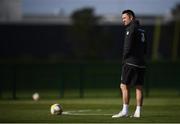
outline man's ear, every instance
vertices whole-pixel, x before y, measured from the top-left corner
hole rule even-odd
[[[134,19],[132,15],[130,15],[130,20],[132,21]]]

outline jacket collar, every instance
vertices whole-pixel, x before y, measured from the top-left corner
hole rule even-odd
[[[126,28],[132,25],[140,26],[139,25],[139,20],[134,20],[130,22],[126,27]]]

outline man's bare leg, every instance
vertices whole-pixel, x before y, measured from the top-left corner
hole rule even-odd
[[[120,87],[122,92],[122,96],[123,104],[122,112],[126,113],[127,115],[128,113],[128,109],[130,98],[130,90],[129,86],[121,83]]]
[[[134,117],[140,117],[141,113],[141,111],[143,103],[143,89],[141,85],[137,85],[136,88],[136,109],[134,115]]]
[[[122,84],[121,82],[120,87],[122,94],[123,107],[121,111],[117,114],[113,115],[112,118],[116,118],[121,117],[128,116],[128,109],[130,97],[130,91],[128,90],[130,90],[128,85]]]

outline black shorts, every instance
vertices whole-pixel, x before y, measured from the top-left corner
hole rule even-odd
[[[141,68],[125,64],[122,66],[121,82],[122,84],[131,85],[142,85],[144,84],[145,68]]]

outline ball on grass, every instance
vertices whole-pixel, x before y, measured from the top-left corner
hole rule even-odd
[[[50,112],[52,115],[61,115],[63,111],[63,109],[61,105],[56,103],[56,104],[51,105]]]
[[[38,101],[40,97],[39,93],[34,93],[32,96],[32,97],[34,101]]]

